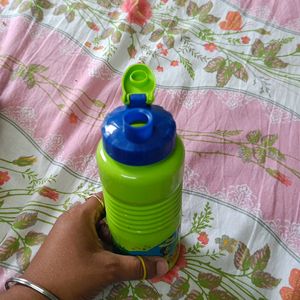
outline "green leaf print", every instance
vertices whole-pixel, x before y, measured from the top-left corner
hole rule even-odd
[[[225,291],[216,289],[218,290],[212,290],[210,291],[208,296],[208,300],[237,300],[237,298]]]
[[[159,299],[161,295],[153,288],[150,286],[143,283],[139,283],[139,284],[135,286],[134,290],[136,295],[140,298],[142,299],[155,300]]]
[[[278,136],[277,134],[273,134],[271,135],[267,135],[261,138],[261,144],[266,147],[273,146],[273,144],[278,140]]]
[[[146,35],[153,31],[155,27],[152,23],[147,23],[142,29],[140,32],[141,34]],[[120,27],[119,29],[121,30]]]
[[[122,35],[123,34],[119,31],[115,31],[112,35],[111,39],[114,44],[116,44],[120,42]]]
[[[31,73],[29,73],[26,75],[26,79],[25,81],[28,88],[29,89],[33,88],[35,86],[36,82],[35,78],[34,77]]]
[[[178,21],[177,20],[169,19],[164,19],[161,21],[161,25],[166,28],[173,28],[177,26],[178,25]]]
[[[189,17],[195,17],[197,14],[198,16],[199,10],[198,6],[195,2],[191,1],[190,1],[187,8],[186,12]]]
[[[185,5],[187,2],[187,0],[175,0],[176,5],[181,6],[185,6]]]
[[[253,130],[255,131],[250,131],[246,136],[247,140],[252,144],[258,144],[258,142],[259,142],[262,135],[260,130]]]
[[[283,61],[277,57],[267,57],[264,61],[264,63],[267,67],[274,68],[282,69],[287,67],[288,65],[289,64]]]
[[[219,69],[218,69],[216,78],[217,82],[217,87],[224,87],[228,83],[231,78],[233,74],[232,70],[229,66],[225,66]]]
[[[202,5],[202,6],[199,7],[198,12],[199,16],[202,17],[207,16],[209,14],[213,7],[213,5],[212,1],[208,1],[207,3]]]
[[[27,233],[25,237],[25,243],[30,246],[33,246],[38,245],[43,243],[47,236],[45,234],[33,231],[31,231]]]
[[[207,24],[211,24],[216,23],[221,19],[213,15],[208,15],[202,18],[199,17],[200,22]]]
[[[192,290],[186,297],[184,300],[204,300],[204,298],[200,292],[195,290]]]
[[[75,11],[73,10],[65,14],[65,18],[69,24],[70,23],[73,22],[75,18]]]
[[[253,152],[251,148],[247,147],[242,145],[241,147],[240,145],[239,151],[239,155],[245,163],[246,162],[250,162],[252,158]]]
[[[205,273],[199,272],[198,276],[198,280],[201,286],[208,289],[213,289],[219,287],[221,283],[223,277],[219,276],[209,273]]]
[[[216,57],[208,62],[208,63],[204,69],[206,72],[213,73],[217,71],[225,66],[225,59],[222,57]]]
[[[267,155],[272,158],[276,160],[279,160],[284,161],[285,159],[285,155],[277,149],[274,147],[270,147],[268,148],[267,149]]]
[[[34,225],[37,221],[37,219],[38,213],[34,212],[35,213],[23,213],[17,216],[17,217],[13,224],[13,227],[17,229],[25,229]]]
[[[229,137],[238,135],[243,132],[241,131],[243,130],[216,130],[214,133],[214,134],[225,137]]]
[[[281,49],[282,45],[280,42],[276,41],[273,42],[272,42],[266,47],[265,48],[265,55],[268,57],[272,57],[276,56]]]
[[[32,15],[36,20],[38,22],[39,22],[43,21],[44,15],[43,11],[40,7],[36,6],[32,6],[34,7],[31,7],[31,11]]]
[[[125,284],[127,283],[122,282],[122,283],[117,284],[112,287],[109,293],[109,294],[106,298],[106,300],[117,300],[126,299],[129,293],[129,287]]]
[[[26,269],[28,266],[29,265],[32,253],[32,251],[30,247],[23,247],[16,253],[16,257],[17,263],[21,270],[26,270]]]
[[[65,5],[58,5],[60,6],[56,7],[53,13],[55,16],[63,14],[67,11],[67,6]]]
[[[38,64],[30,64],[28,67],[28,72],[31,73],[41,73],[46,71],[47,69],[48,71],[48,68],[42,65]]]
[[[239,241],[234,257],[234,264],[237,269],[243,271],[247,271],[250,267],[250,252],[248,248],[243,242]]]
[[[263,42],[259,39],[256,39],[252,46],[251,51],[252,54],[256,57],[261,57],[265,54],[265,50]]]
[[[50,1],[46,0],[36,0],[36,5],[44,9],[49,9],[53,7],[54,6]]]
[[[266,149],[259,147],[253,149],[255,159],[256,159],[259,164],[264,164],[266,160]]]
[[[150,40],[150,41],[155,42],[157,42],[163,35],[164,31],[160,29],[155,30],[151,35]]]
[[[187,294],[190,286],[188,279],[181,277],[179,277],[171,286],[170,290],[167,295],[174,300],[180,299],[182,297]]]
[[[13,255],[19,248],[19,241],[17,238],[10,236],[9,237],[8,236],[0,247],[0,261],[5,261]]]
[[[257,29],[254,31],[262,35],[270,35],[271,33],[272,32],[265,30],[267,29],[261,28]]]
[[[101,6],[108,9],[109,8],[111,7],[111,1],[109,0],[97,0],[97,3]]]
[[[100,107],[105,107],[105,105],[101,100],[95,99],[94,98],[93,102],[95,106]]]
[[[263,247],[263,248],[256,251],[250,258],[250,264],[251,268],[255,271],[262,271],[267,267],[270,257],[270,249],[268,245],[268,244]]]
[[[89,6],[87,4],[80,2],[75,2],[77,3],[72,3],[70,7],[74,9],[80,10],[81,9],[87,9]]]
[[[209,204],[210,203],[206,203],[205,208],[204,206],[204,211],[201,211],[200,214],[195,213],[193,217],[191,232],[198,233],[207,228],[211,227],[211,225],[210,224],[213,219],[211,208]]]
[[[280,282],[282,280],[274,278],[271,274],[265,272],[259,271],[252,273],[251,279],[252,283],[257,287],[261,288],[265,288],[267,289],[277,287]]]
[[[231,65],[232,71],[235,77],[242,80],[242,81],[247,82],[248,80],[248,74],[245,68],[241,63],[237,62],[232,62]]]
[[[180,56],[180,61],[192,79],[196,78],[195,77],[195,72],[193,68],[192,63],[186,58],[182,56]]]
[[[174,47],[174,43],[175,41],[173,36],[164,36],[163,39],[164,44],[166,45],[168,49],[170,49]]]

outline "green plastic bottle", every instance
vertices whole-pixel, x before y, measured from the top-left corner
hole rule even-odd
[[[184,147],[182,142],[176,134],[176,125],[172,115],[160,106],[151,104],[154,100],[155,82],[154,74],[148,66],[141,64],[137,64],[129,67],[124,74],[122,82],[122,99],[125,105],[117,108],[106,117],[102,126],[102,139],[98,146],[96,156],[103,188],[107,222],[112,235],[115,247],[118,252],[125,254],[149,256],[162,256],[166,258],[171,269],[178,259],[180,235],[182,186],[184,163]]]

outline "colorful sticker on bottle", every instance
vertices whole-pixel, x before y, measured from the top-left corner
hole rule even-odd
[[[180,227],[178,227],[178,229],[167,239],[157,246],[154,247],[146,251],[128,251],[115,243],[114,242],[115,248],[115,252],[128,255],[141,256],[160,256],[165,258],[168,262],[170,268],[172,268],[175,264],[178,258],[179,254],[180,231]]]

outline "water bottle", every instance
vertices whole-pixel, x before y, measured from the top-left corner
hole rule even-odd
[[[184,147],[182,141],[176,134],[176,124],[171,114],[158,105],[153,105],[155,86],[155,77],[152,71],[146,64],[136,64],[129,67],[124,74],[122,81],[122,98],[124,105],[117,108],[106,116],[101,129],[102,136],[97,149],[96,157],[100,176],[103,186],[103,191],[106,209],[106,218],[113,240],[114,246],[117,252],[128,255],[155,256],[164,257],[168,262],[170,269],[175,264],[179,254],[182,196],[182,187],[184,163]]]

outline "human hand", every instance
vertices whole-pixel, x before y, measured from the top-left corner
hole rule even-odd
[[[140,261],[137,257],[120,255],[104,250],[103,241],[99,239],[96,229],[96,224],[104,209],[96,198],[92,196],[87,199],[85,203],[77,205],[59,217],[48,236],[22,277],[50,291],[60,299],[65,300],[74,300],[91,299],[107,286],[119,281],[132,280],[137,280],[142,278],[144,273],[142,265]],[[155,257],[148,258],[144,256],[144,260],[147,271],[147,278],[161,276],[168,271],[168,264],[163,258]],[[35,293],[35,297],[30,299],[39,299],[39,294],[24,287],[15,285],[8,291],[13,295],[14,291]],[[102,198],[102,193],[98,193],[97,196]],[[11,297],[6,299],[20,299]]]

